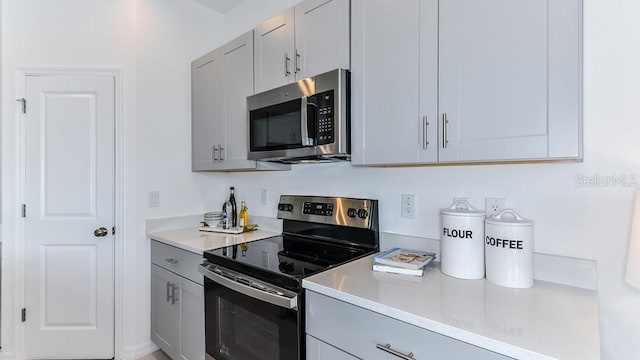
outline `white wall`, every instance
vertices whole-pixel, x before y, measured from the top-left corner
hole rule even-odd
[[[2,321],[2,348],[0,358],[10,356],[16,348],[14,326],[20,304],[13,303],[16,267],[22,266],[13,260],[19,257],[15,241],[17,232],[16,221],[18,152],[16,139],[17,129],[17,69],[25,67],[96,68],[122,69],[124,74],[125,171],[126,175],[125,194],[126,228],[118,230],[124,235],[125,293],[124,309],[125,325],[122,351],[130,356],[149,348],[149,307],[149,242],[144,233],[145,218],[181,214],[193,214],[220,203],[225,191],[211,191],[222,183],[223,175],[190,173],[190,61],[220,45],[223,39],[223,19],[221,15],[189,0],[2,0],[2,97],[3,226],[4,251]],[[151,209],[146,208],[146,195],[149,190],[160,190],[160,207]]]
[[[223,17],[195,2],[180,0],[138,0],[136,57],[137,63],[137,160],[138,182],[136,198],[137,214],[137,280],[144,284],[149,283],[150,259],[149,242],[146,238],[144,219],[172,215],[201,213],[212,207],[218,208],[226,191],[221,187],[224,175],[191,173],[191,89],[190,64],[192,60],[221,45],[223,40]],[[148,286],[138,286],[135,309],[138,345],[150,339],[150,298]],[[150,190],[160,191],[160,208],[147,208],[147,195]]]
[[[623,281],[634,187],[620,185],[598,186],[579,186],[577,176],[626,176],[640,180],[640,58],[640,2],[584,0],[584,162],[529,164],[418,167],[410,168],[360,168],[344,164],[298,165],[289,173],[253,174],[228,174],[228,184],[236,186],[238,200],[247,200],[251,215],[276,216],[275,204],[280,193],[321,194],[376,198],[380,200],[381,231],[435,238],[439,237],[439,209],[450,205],[453,196],[468,196],[474,206],[484,207],[484,197],[505,196],[508,205],[535,222],[536,251],[597,260],[601,322],[602,357],[606,359],[627,359],[640,357],[640,343],[636,340],[640,331],[640,291],[627,286]],[[263,1],[252,0],[239,12],[229,13],[225,19],[225,35],[229,38],[253,26],[258,21],[289,6],[288,1],[266,8]],[[417,219],[411,220],[400,218],[400,197],[402,193],[416,193]],[[271,194],[269,206],[260,206],[260,188],[268,188]],[[254,3],[259,10],[250,12]]]

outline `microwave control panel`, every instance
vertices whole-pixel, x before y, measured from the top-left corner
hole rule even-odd
[[[333,90],[314,95],[317,107],[317,121],[318,125],[317,136],[317,145],[330,144],[334,142],[334,97]]]

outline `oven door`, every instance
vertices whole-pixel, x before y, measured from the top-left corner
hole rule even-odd
[[[218,266],[206,263],[200,266],[200,270],[205,276],[205,319],[206,359],[211,360],[298,360],[299,332],[297,306],[298,297],[295,293],[267,284]]]

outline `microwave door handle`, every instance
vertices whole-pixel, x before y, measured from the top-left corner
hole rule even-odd
[[[308,103],[307,100],[307,96],[301,97],[301,140],[302,146],[313,146],[313,142],[309,135],[308,120],[307,116],[308,114],[307,107]]]
[[[297,310],[297,296],[289,297],[271,293],[245,285],[221,275],[218,274],[208,269],[203,265],[199,265],[198,270],[207,278],[219,284],[220,285],[232,290],[255,299],[266,302],[279,307],[293,310]]]

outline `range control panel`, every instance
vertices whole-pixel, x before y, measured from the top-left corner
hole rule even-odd
[[[282,219],[303,221],[366,228],[373,226],[377,226],[377,200],[334,197],[318,197],[285,195],[281,195],[278,207],[278,218]]]
[[[303,209],[303,214],[315,215],[326,216],[333,216],[333,211],[334,205],[331,203],[308,202],[304,202]]]

